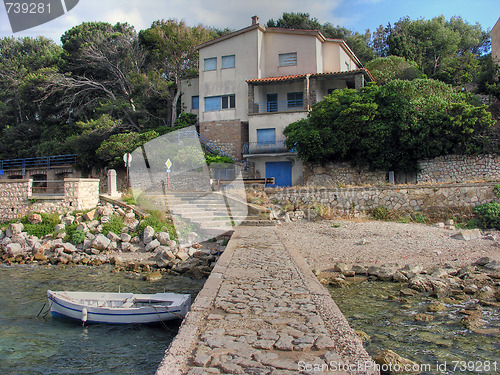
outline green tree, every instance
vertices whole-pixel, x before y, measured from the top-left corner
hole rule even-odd
[[[365,66],[371,73],[378,84],[384,84],[391,80],[395,79],[412,80],[418,78],[425,78],[423,74],[419,70],[416,63],[412,61],[407,61],[404,57],[394,56],[388,56],[386,57],[379,57],[368,62]]]
[[[175,92],[171,106],[171,123],[173,124],[177,116],[177,109],[180,96],[182,92],[182,78],[197,74],[198,58],[198,51],[196,47],[203,42],[210,40],[216,36],[213,31],[201,25],[194,27],[189,27],[182,21],[170,20],[155,21],[150,28],[143,30],[138,34],[141,42],[147,49],[149,53],[149,60],[157,69],[158,75],[164,77],[169,81],[174,82]]]
[[[300,157],[305,160],[323,163],[328,161],[349,160],[357,164],[368,165],[374,169],[416,171],[420,160],[455,153],[477,153],[482,151],[485,143],[484,133],[492,124],[491,116],[484,105],[477,105],[468,94],[456,92],[451,86],[435,80],[419,79],[408,81],[395,79],[382,86],[371,85],[359,91],[353,90],[336,90],[323,101],[314,106],[307,119],[289,125],[284,132],[287,146],[297,148]]]

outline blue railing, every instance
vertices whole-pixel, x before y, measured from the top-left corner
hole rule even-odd
[[[178,131],[178,141],[180,142],[184,139],[198,139],[203,148],[205,153],[209,153],[216,154],[223,156],[227,156],[233,160],[231,156],[226,153],[215,144],[197,132],[197,131],[188,130],[186,131]]]
[[[294,111],[298,111],[305,110],[304,103],[302,99],[296,99],[298,100],[274,101],[270,101],[258,103],[253,103],[252,113],[266,113],[279,112]]]
[[[18,159],[4,160],[0,160],[0,170],[18,169],[22,169],[23,171],[28,168],[43,168],[48,170],[55,166],[66,165],[72,165],[76,164],[77,158],[77,154],[73,154],[69,155],[63,155],[46,157],[30,158]]]
[[[292,153],[296,151],[294,149],[290,150],[285,144],[285,141],[277,141],[273,142],[255,142],[245,143],[243,147],[242,153],[247,155],[254,154],[281,153]]]

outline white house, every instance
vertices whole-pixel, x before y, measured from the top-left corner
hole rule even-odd
[[[253,17],[251,26],[199,45],[199,78],[183,81],[183,107],[199,116],[200,134],[215,143],[236,160],[247,160],[253,165],[256,177],[275,177],[277,186],[288,186],[301,183],[303,165],[294,150],[288,150],[284,144],[283,129],[289,124],[305,117],[312,106],[334,90],[346,88],[360,88],[373,78],[343,40],[325,38],[319,31],[275,28],[270,28],[260,25],[257,17]]]

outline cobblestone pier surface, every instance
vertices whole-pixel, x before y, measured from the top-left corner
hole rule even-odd
[[[184,321],[177,336],[168,349],[165,357],[157,371],[158,375],[246,374],[259,375],[313,374],[379,374],[372,360],[327,291],[317,280],[304,259],[293,245],[284,238],[280,238],[273,227],[238,227],[224,252]]]

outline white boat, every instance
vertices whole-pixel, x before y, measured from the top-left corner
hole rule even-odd
[[[75,319],[84,323],[135,324],[153,323],[182,318],[187,314],[191,304],[191,296],[187,294],[164,293],[148,294],[118,293],[84,292],[56,291],[47,290],[50,310],[53,316]]]

